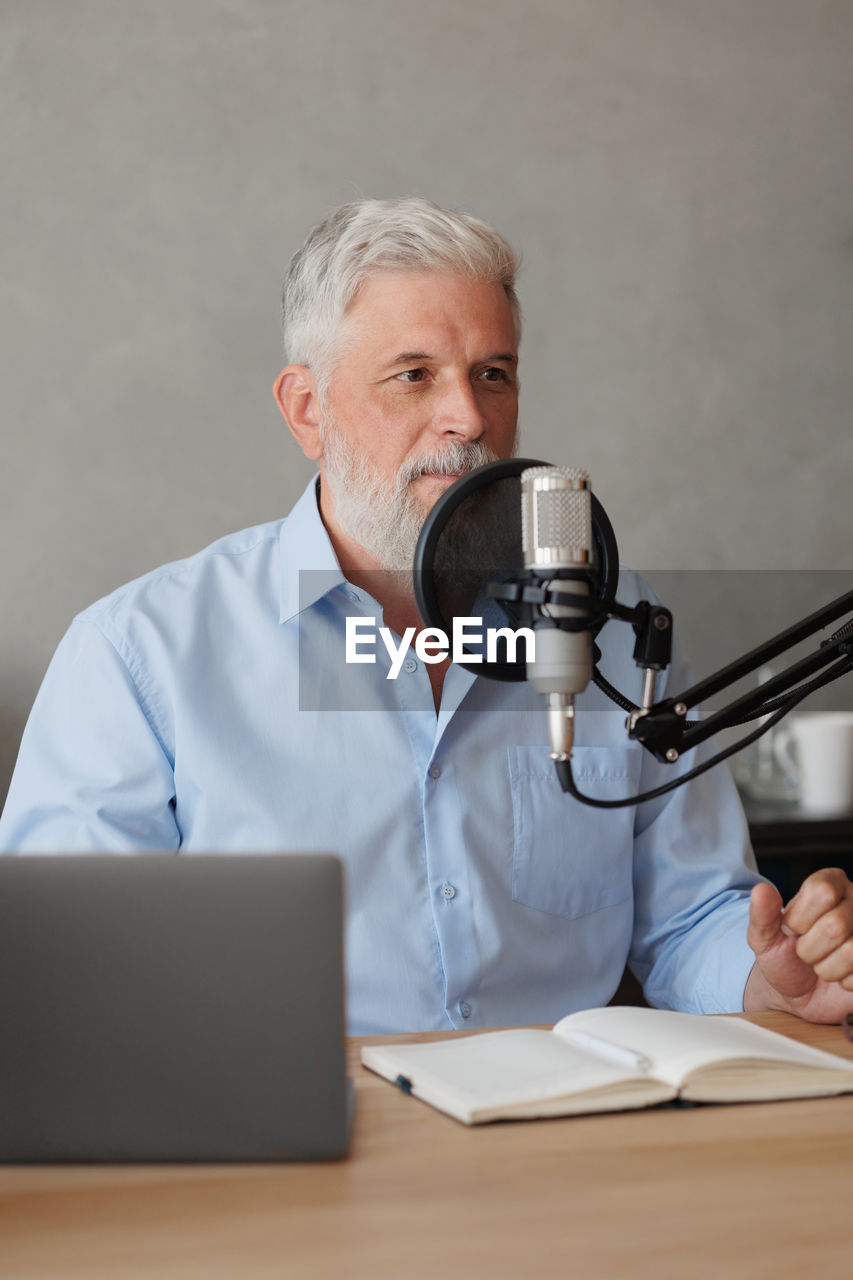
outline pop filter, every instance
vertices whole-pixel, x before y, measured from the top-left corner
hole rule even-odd
[[[488,584],[514,581],[523,573],[521,473],[528,468],[549,465],[536,460],[515,458],[491,462],[461,477],[436,501],[421,531],[414,558],[414,590],[419,613],[425,625],[451,634],[453,617],[481,616],[485,625],[518,628],[523,621],[510,602],[499,603],[487,595]],[[599,501],[592,495],[593,554],[591,567],[592,595],[614,598],[619,572],[617,543],[609,520]],[[526,679],[526,662],[500,658],[496,661],[480,661],[476,673],[501,681],[518,681]],[[596,634],[606,619],[591,620],[589,630]],[[465,647],[465,653],[481,654],[481,650]]]

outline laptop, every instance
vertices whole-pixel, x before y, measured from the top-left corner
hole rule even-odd
[[[352,1095],[345,1069],[341,863],[332,855],[138,855],[9,856],[0,858],[0,1161],[269,1161],[335,1158],[347,1153]]]

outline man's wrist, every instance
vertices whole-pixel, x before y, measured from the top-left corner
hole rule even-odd
[[[752,967],[745,986],[743,998],[743,1008],[745,1012],[758,1012],[768,1010],[782,1010],[785,1006],[775,989],[767,982],[756,960]]]

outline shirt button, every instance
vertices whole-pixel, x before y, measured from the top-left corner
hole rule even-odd
[[[441,768],[437,765],[432,765],[429,770],[429,775],[434,779],[438,779],[441,775]]]
[[[464,1019],[470,1018],[472,1011],[470,1005],[466,1002],[462,1001],[459,1005],[459,1012]]]
[[[456,888],[451,884],[446,882],[442,885],[441,892],[444,899],[449,901],[455,897],[456,893]]]
[[[404,664],[404,669],[408,672],[414,672],[417,668],[417,664],[416,660],[412,658],[408,658]]]

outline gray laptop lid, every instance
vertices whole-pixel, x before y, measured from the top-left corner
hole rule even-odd
[[[331,1157],[344,1154],[348,1138],[348,1094],[345,1068],[342,957],[342,875],[340,861],[329,855],[140,855],[0,857],[0,1161],[108,1160],[269,1160]]]

